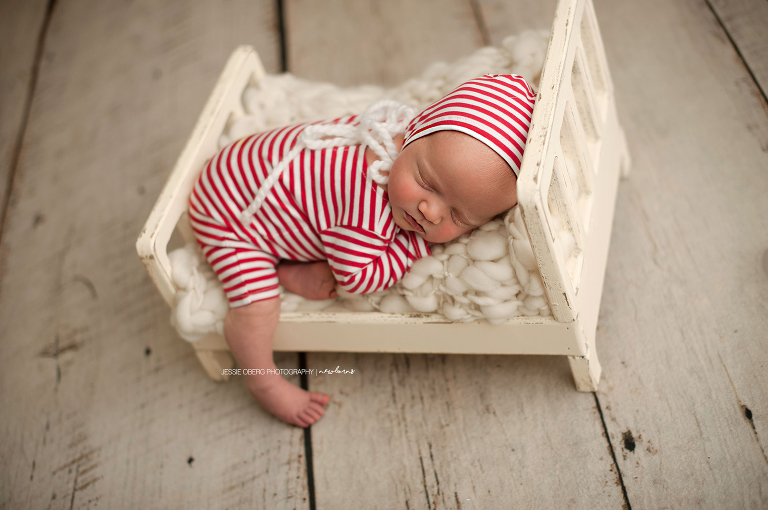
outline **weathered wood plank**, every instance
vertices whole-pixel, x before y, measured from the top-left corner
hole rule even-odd
[[[308,508],[308,493],[302,431],[279,422],[258,408],[240,381],[220,385],[207,379],[191,348],[175,335],[168,323],[169,311],[137,258],[133,243],[230,52],[239,44],[253,43],[270,71],[278,71],[279,51],[272,0],[228,2],[153,0],[91,2],[62,0],[56,3],[1,246],[0,321],[0,406],[4,419],[0,421],[0,506],[11,508],[166,508],[217,507]],[[296,366],[295,354],[281,357],[281,366]]]
[[[310,377],[310,386],[333,395],[326,417],[313,427],[313,458],[317,508],[496,508],[514,501],[521,507],[564,508],[618,508],[624,502],[593,396],[576,393],[565,358],[421,355],[307,354],[310,369],[355,369],[355,374]],[[299,75],[344,84],[371,82],[389,86],[419,73],[432,61],[456,59],[483,44],[470,2],[423,2],[401,6],[376,2],[323,4],[322,10],[297,1],[288,3],[289,70]],[[541,480],[558,479],[568,491],[557,491]],[[363,60],[362,55],[377,55]]]
[[[513,503],[515,508],[621,508],[624,500],[593,395],[576,392],[566,359],[559,357],[531,356],[506,356],[310,354],[310,369],[354,369],[356,373],[324,375],[310,378],[310,387],[333,395],[325,417],[312,427],[317,508],[510,508]]]
[[[638,3],[599,1],[597,7],[622,115],[634,159],[633,176],[621,188],[606,282],[601,335],[605,380],[601,395],[612,439],[623,446],[620,465],[633,508],[685,507],[734,508],[763,508],[768,506],[768,462],[765,455],[768,432],[768,313],[768,276],[761,264],[766,248],[764,233],[768,231],[768,149],[768,108],[705,1],[690,0],[673,3],[661,1]],[[747,419],[744,405],[752,412]]]
[[[632,176],[620,188],[598,332],[598,350],[605,378],[598,393],[632,508],[756,508],[768,505],[768,464],[766,457],[768,382],[768,360],[766,271],[761,267],[766,248],[763,233],[768,231],[768,173],[766,105],[731,44],[704,1],[635,3],[597,0],[596,10],[612,73],[621,116],[633,157]],[[498,6],[516,15],[516,10],[499,2]]]
[[[531,29],[550,29],[553,21],[557,0],[543,0],[511,3],[498,0],[478,0],[482,17],[488,29],[489,38],[492,45],[498,45],[507,36]]]
[[[768,180],[765,141],[768,137],[768,116],[760,94],[704,1],[642,2],[598,0],[596,10],[610,65],[621,117],[633,157],[632,175],[620,188],[597,339],[604,380],[598,393],[632,508],[762,508],[768,504],[768,464],[765,457],[768,403],[768,338],[763,334],[768,324],[766,274],[761,267],[766,247],[763,233],[768,231]],[[751,420],[745,417],[744,405],[751,410]],[[506,6],[511,17],[516,8]]]
[[[768,2],[760,0],[709,0],[710,3],[738,48],[739,52],[760,85],[764,94],[768,93],[768,36],[766,27],[768,27]]]
[[[285,0],[286,36],[289,72],[305,78],[326,81],[345,86],[371,83],[389,86],[397,84],[423,71],[427,65],[439,60],[450,61],[470,53],[483,44],[483,36],[477,24],[470,0],[453,0],[444,2],[396,0],[326,1],[321,4],[307,0]]]
[[[8,190],[9,180],[13,166],[19,133],[23,126],[25,109],[29,96],[39,36],[45,19],[47,6],[47,0],[17,0],[0,2],[0,208]],[[0,211],[1,222],[5,211]]]
[[[764,332],[768,326],[766,274],[760,264],[766,249],[764,234],[768,229],[768,155],[764,144],[768,136],[768,117],[764,101],[708,7],[701,0],[676,3],[654,2],[649,5],[599,2],[598,11],[609,21],[601,23],[634,162],[633,175],[620,192],[602,316],[606,386],[602,387],[611,438],[623,446],[620,464],[633,508],[683,507],[736,508],[763,508],[768,505],[768,464],[765,453],[768,430],[768,339]],[[747,419],[743,405],[751,410],[751,419]]]

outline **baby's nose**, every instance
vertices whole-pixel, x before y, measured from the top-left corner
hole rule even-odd
[[[418,209],[421,212],[425,219],[431,223],[436,224],[440,222],[441,218],[439,208],[432,204],[430,204],[426,201],[422,201],[419,205]]]

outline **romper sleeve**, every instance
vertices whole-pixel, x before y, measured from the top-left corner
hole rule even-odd
[[[384,290],[397,283],[410,268],[414,261],[430,254],[429,248],[424,240],[414,232],[400,230],[391,238],[386,238],[363,228],[344,226],[337,226],[320,233],[329,265],[340,287],[349,293],[362,294]]]

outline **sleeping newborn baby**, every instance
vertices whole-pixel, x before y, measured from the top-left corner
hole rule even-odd
[[[353,294],[384,290],[399,281],[417,259],[430,254],[428,242],[443,243],[459,237],[517,205],[516,183],[536,96],[530,86],[519,75],[488,75],[468,81],[414,117],[412,109],[392,101],[379,101],[362,114],[324,122],[294,125],[246,137],[224,148],[208,162],[194,186],[190,201],[190,222],[203,253],[221,281],[231,307],[223,326],[226,340],[241,369],[252,369],[246,384],[260,405],[283,421],[306,428],[322,416],[330,396],[320,392],[308,392],[284,380],[273,363],[272,339],[280,314],[279,285],[310,300],[335,297],[337,286]]]

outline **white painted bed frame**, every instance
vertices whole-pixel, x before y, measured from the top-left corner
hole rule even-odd
[[[517,317],[498,327],[483,323],[452,323],[440,316],[427,314],[391,315],[376,313],[283,313],[273,341],[275,351],[320,351],[567,355],[578,391],[596,391],[601,371],[595,348],[595,335],[619,176],[628,172],[629,160],[624,134],[618,121],[611,80],[591,0],[560,0],[556,11],[518,184],[519,202],[552,312],[552,317]],[[186,213],[192,186],[205,161],[217,152],[219,136],[235,118],[245,114],[241,100],[244,89],[264,77],[264,70],[254,49],[243,45],[232,54],[138,240],[136,249],[164,299],[173,307],[176,293],[166,247],[175,228],[188,242],[194,239]],[[207,374],[214,380],[227,380],[221,369],[233,367],[233,360],[223,336],[213,334],[192,344]],[[571,231],[577,243],[572,253],[563,255],[554,224],[554,218]],[[567,267],[566,257],[574,257]]]

